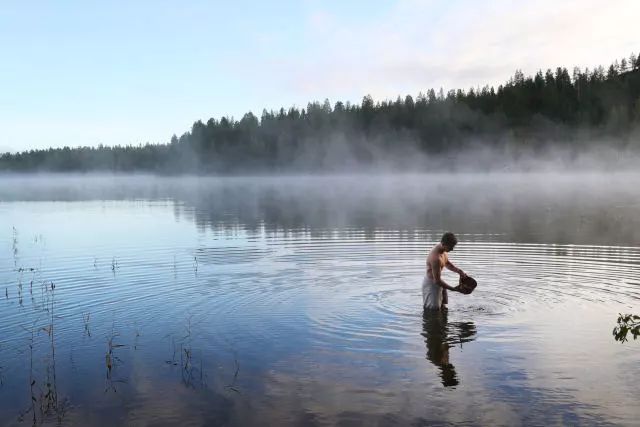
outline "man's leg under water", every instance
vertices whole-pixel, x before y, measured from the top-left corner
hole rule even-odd
[[[443,292],[442,299],[441,309],[444,310],[448,309],[447,308],[446,304],[448,304],[448,298],[447,289],[444,289],[443,287],[442,292]]]

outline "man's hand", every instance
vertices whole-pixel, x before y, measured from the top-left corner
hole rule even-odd
[[[463,279],[467,277],[467,275],[464,271],[460,270],[459,270],[458,274],[459,273],[461,279]]]

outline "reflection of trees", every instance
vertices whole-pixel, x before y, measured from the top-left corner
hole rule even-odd
[[[618,200],[597,190],[581,192],[578,182],[558,187],[557,192],[545,192],[535,188],[535,183],[504,184],[502,188],[490,189],[492,184],[481,178],[478,183],[459,185],[452,181],[457,196],[454,200],[442,191],[438,182],[429,182],[428,176],[399,179],[387,184],[382,177],[355,183],[353,178],[337,179],[323,178],[297,183],[291,178],[265,183],[256,182],[252,185],[231,183],[202,189],[207,195],[188,193],[174,195],[186,209],[192,209],[194,222],[200,227],[210,227],[217,231],[230,232],[302,233],[320,237],[337,229],[367,237],[374,237],[377,230],[436,230],[451,229],[460,234],[474,234],[481,230],[485,234],[494,234],[499,241],[538,243],[603,244],[635,244],[640,237],[640,220],[633,206],[618,206],[613,216],[610,206]]]
[[[379,230],[407,231],[409,237],[416,230],[434,230],[434,238],[445,228],[460,234],[493,234],[501,242],[618,245],[635,246],[640,238],[640,216],[636,215],[640,199],[634,185],[636,175],[604,176],[522,174],[500,175],[396,175],[242,178],[141,178],[121,177],[108,179],[96,177],[78,179],[61,177],[51,180],[31,178],[0,183],[0,200],[54,200],[58,201],[115,200],[161,200],[173,205],[176,218],[192,220],[200,230],[210,228],[222,233],[261,233],[285,235],[302,234],[321,237],[336,230],[373,238]]]
[[[423,332],[422,334],[425,339],[428,360],[440,369],[440,374],[444,387],[459,385],[459,380],[454,365],[451,363],[449,349],[453,346],[472,341],[476,334],[476,328],[474,322],[447,322],[448,313],[446,311],[425,310],[423,317]]]

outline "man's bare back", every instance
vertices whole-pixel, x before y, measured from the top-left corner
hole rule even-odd
[[[441,244],[438,244],[431,250],[427,257],[427,276],[432,280],[436,281],[436,277],[433,272],[435,268],[438,272],[437,277],[440,277],[444,267],[448,261],[448,257],[446,252],[441,248]]]
[[[458,291],[458,287],[453,287],[446,283],[442,278],[442,271],[445,267],[450,270],[457,273],[462,277],[466,277],[465,273],[450,262],[448,256],[448,252],[452,251],[457,243],[454,233],[445,233],[442,238],[441,242],[436,245],[428,254],[426,262],[427,278],[435,287],[432,292],[437,292],[437,287],[440,287],[442,292],[441,305],[443,308],[448,302],[447,290]],[[436,293],[436,298],[429,297],[429,303],[424,303],[432,308],[440,308],[440,302],[436,302],[434,307],[434,300],[440,300]],[[423,302],[426,301],[425,296],[426,294],[423,286]]]

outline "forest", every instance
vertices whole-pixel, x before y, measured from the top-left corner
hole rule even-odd
[[[378,164],[386,160],[444,155],[480,146],[499,151],[524,149],[539,153],[556,146],[576,152],[595,146],[606,145],[616,149],[640,150],[640,57],[632,54],[607,66],[588,69],[558,67],[527,76],[519,70],[504,84],[446,91],[433,89],[391,100],[375,100],[367,94],[360,103],[340,102],[311,102],[304,108],[293,107],[276,111],[263,110],[259,118],[250,111],[238,120],[231,117],[211,118],[205,122],[199,120],[181,136],[174,135],[164,144],[135,144],[123,146],[92,146],[51,148],[0,155],[0,171],[27,172],[43,171],[62,172],[106,171],[110,172],[183,173],[228,173],[335,170]]]

